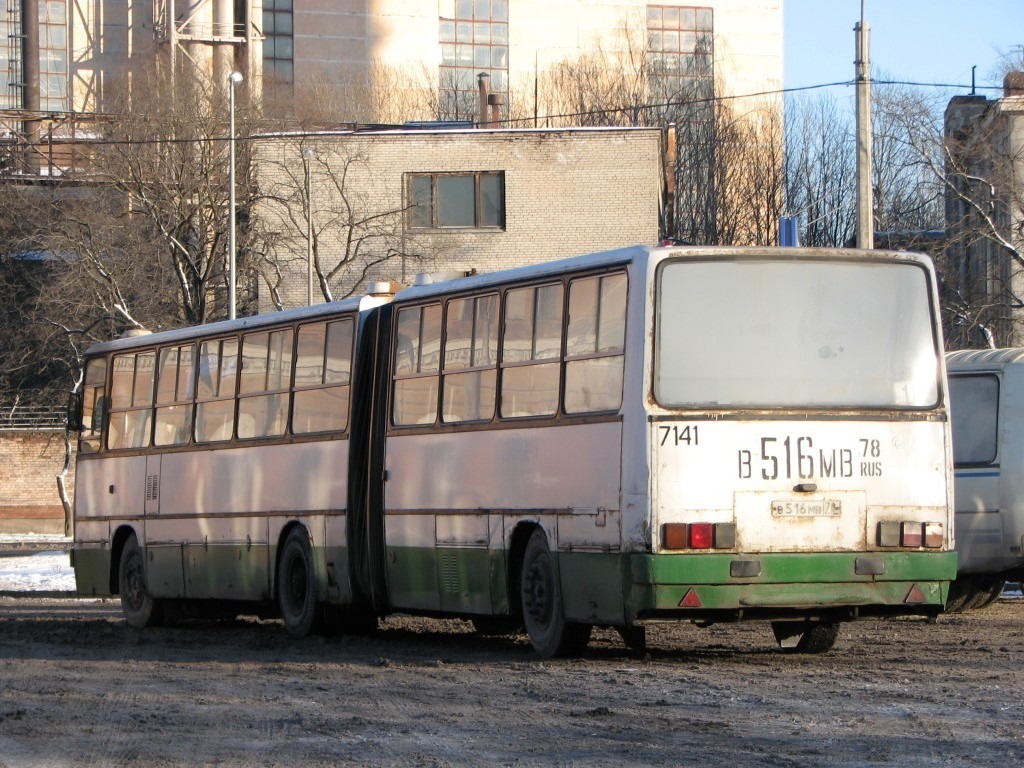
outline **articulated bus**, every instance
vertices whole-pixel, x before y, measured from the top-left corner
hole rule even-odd
[[[347,301],[98,344],[88,351],[83,389],[73,405],[79,438],[73,559],[81,595],[120,595],[127,622],[138,628],[203,608],[278,615],[297,637],[325,627],[364,628],[393,613],[462,617],[482,633],[525,631],[539,656],[579,653],[595,626],[617,628],[628,645],[641,648],[649,621],[767,621],[781,647],[804,653],[830,650],[842,622],[859,618],[940,613],[957,566],[952,537],[951,449],[935,279],[927,259],[900,253],[789,249],[646,248],[636,247],[407,289],[386,297]]]

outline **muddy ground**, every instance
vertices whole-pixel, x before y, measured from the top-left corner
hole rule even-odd
[[[537,661],[524,638],[479,638],[466,622],[389,618],[375,636],[289,639],[279,623],[252,620],[133,631],[123,624],[116,601],[2,598],[0,602],[0,766],[461,766],[876,766],[1015,766],[1024,764],[1024,599],[1003,599],[985,611],[941,618],[936,624],[920,620],[866,621],[845,626],[833,651],[822,656],[793,656],[775,650],[766,624],[720,626],[660,625],[649,630],[649,653],[641,659],[630,655],[613,632],[599,631],[582,659]]]

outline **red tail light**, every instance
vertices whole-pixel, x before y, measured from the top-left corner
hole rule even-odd
[[[693,549],[708,549],[712,548],[714,541],[714,526],[710,523],[694,523],[689,525],[689,546]]]

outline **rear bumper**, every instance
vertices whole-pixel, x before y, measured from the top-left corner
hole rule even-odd
[[[956,554],[952,552],[916,552],[872,553],[794,554],[766,554],[755,557],[726,554],[676,555],[634,555],[629,558],[630,584],[627,612],[637,619],[664,618],[714,620],[737,620],[760,618],[814,617],[843,619],[888,615],[934,615],[943,610],[950,581],[956,575]],[[737,571],[752,575],[734,576]]]

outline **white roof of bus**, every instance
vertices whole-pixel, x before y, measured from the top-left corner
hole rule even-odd
[[[1024,363],[1024,348],[1004,348],[1002,349],[967,350],[960,350],[946,353],[947,371],[1002,367],[1008,365]]]
[[[400,290],[396,295],[396,300],[414,299],[457,290],[474,290],[512,281],[536,279],[579,269],[596,268],[629,262],[655,249],[644,246],[634,246],[625,248],[607,251],[478,275],[425,285],[411,287]]]
[[[768,255],[784,258],[810,258],[828,255],[844,258],[897,259],[921,262],[927,261],[927,257],[901,252],[803,248],[695,246],[691,245],[656,247],[638,245],[425,285],[406,288],[395,293],[395,301],[413,300],[454,291],[469,291],[521,280],[533,280],[572,271],[618,265],[643,259],[654,253],[692,257],[710,256],[721,257],[761,257]],[[91,355],[126,349],[217,335],[357,309],[360,303],[359,297],[339,301],[196,326],[96,343],[86,353]]]
[[[148,334],[120,338],[109,341],[99,342],[89,347],[86,354],[91,355],[129,348],[214,336],[242,329],[252,329],[283,322],[307,319],[337,312],[357,310],[360,305],[361,298],[348,298],[343,300],[241,318],[220,321],[202,325],[191,326]]]

